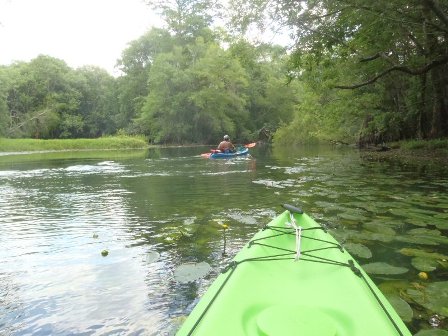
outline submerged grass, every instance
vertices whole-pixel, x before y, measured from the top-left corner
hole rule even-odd
[[[40,151],[18,152],[14,152],[0,153],[0,165],[5,164],[13,164],[31,162],[39,161],[58,160],[89,159],[99,159],[110,160],[118,158],[123,159],[146,158],[149,149],[127,149],[125,150],[75,150],[53,151]]]
[[[0,138],[0,152],[17,152],[40,151],[76,150],[92,150],[115,149],[135,149],[148,148],[149,146],[145,137],[141,136],[112,136],[110,137],[104,137],[93,139],[51,139],[47,140],[37,139],[12,139]]]

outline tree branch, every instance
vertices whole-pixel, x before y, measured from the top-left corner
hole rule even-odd
[[[347,86],[341,85],[335,86],[335,88],[344,89],[355,89],[372,84],[382,77],[392,72],[398,71],[406,73],[412,75],[420,75],[426,73],[430,70],[438,66],[448,63],[448,55],[445,55],[442,59],[434,60],[422,67],[416,69],[412,69],[406,66],[394,66],[389,68],[372,78],[362,83]]]
[[[381,53],[379,52],[375,54],[375,55],[361,59],[360,62],[368,62],[376,59],[381,57]]]
[[[448,25],[448,17],[442,9],[441,9],[437,0],[424,0],[424,1],[426,4],[447,27]]]

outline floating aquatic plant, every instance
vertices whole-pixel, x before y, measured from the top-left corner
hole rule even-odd
[[[396,240],[403,242],[424,245],[431,245],[448,244],[448,237],[442,235],[440,231],[435,229],[420,228],[416,228],[408,231],[405,235],[399,236],[396,237]]]
[[[367,259],[372,257],[372,253],[369,248],[364,245],[356,243],[348,243],[344,244],[344,246],[350,253],[362,258],[366,258]]]
[[[394,236],[396,233],[397,232],[388,225],[386,225],[382,222],[380,223],[367,223],[363,225],[363,228],[368,231],[370,232],[377,233],[381,233],[382,235],[389,236]]]
[[[416,302],[425,308],[435,313],[448,317],[448,281],[443,281],[439,282],[435,282],[431,283],[426,286],[416,286],[407,290],[407,294]]]
[[[412,321],[413,315],[413,311],[409,304],[399,296],[397,295],[389,295],[391,296],[387,296],[387,298],[398,314],[403,321],[408,322]]]
[[[403,248],[399,250],[400,253],[407,256],[420,257],[429,259],[433,259],[448,260],[448,256],[439,253],[429,252],[426,251],[421,249]]]
[[[186,263],[179,266],[174,272],[174,276],[177,281],[181,283],[186,283],[194,281],[199,279],[207,275],[211,271],[211,267],[208,263],[204,262],[198,263]]]
[[[371,263],[363,265],[362,266],[362,267],[366,273],[373,274],[389,275],[402,274],[408,272],[408,269],[404,267],[394,266],[384,262],[373,262],[375,263]]]
[[[154,251],[149,251],[146,256],[146,260],[148,263],[152,263],[158,261],[160,257],[160,254],[158,252]]]
[[[432,259],[428,259],[420,257],[416,257],[411,260],[411,263],[414,267],[415,268],[420,271],[429,272],[433,271],[437,268],[438,264],[436,260]]]
[[[441,329],[427,329],[425,330],[421,330],[416,334],[413,336],[448,336],[448,331]]]

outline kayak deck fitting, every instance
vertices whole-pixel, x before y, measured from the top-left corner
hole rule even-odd
[[[412,335],[393,308],[369,277],[347,251],[322,227],[299,209],[289,205],[283,205],[287,210],[273,220],[254,236],[234,258],[213,283],[193,310],[176,336],[191,335],[240,335],[255,336],[262,335],[277,336],[307,335],[311,336],[396,335]]]

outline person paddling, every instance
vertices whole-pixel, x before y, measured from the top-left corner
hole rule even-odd
[[[227,134],[223,137],[223,141],[221,141],[217,148],[219,150],[224,153],[234,152],[235,150],[235,146],[231,143],[230,138]]]

